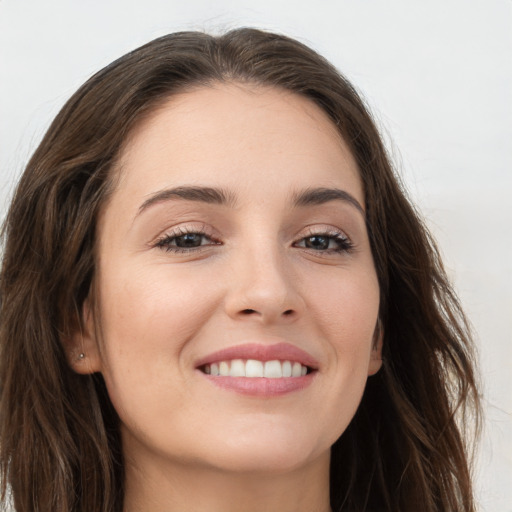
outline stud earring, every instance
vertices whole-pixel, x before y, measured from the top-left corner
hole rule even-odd
[[[84,353],[80,353],[78,356],[78,360],[83,360],[85,358],[85,354]]]

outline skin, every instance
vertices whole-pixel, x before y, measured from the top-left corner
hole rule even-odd
[[[329,511],[329,449],[349,424],[359,404],[368,377],[380,369],[381,340],[375,334],[379,303],[379,289],[364,219],[364,192],[355,161],[326,114],[309,100],[277,89],[235,84],[220,84],[174,96],[132,132],[118,163],[116,189],[102,213],[98,226],[99,248],[95,303],[92,298],[85,303],[86,330],[75,338],[74,348],[86,354],[72,364],[79,373],[101,372],[120,419],[126,466],[126,512],[221,511]],[[276,397],[247,396],[214,386],[195,367],[195,362],[209,353],[248,341],[270,344],[283,340],[310,353],[320,363],[313,384],[302,390]],[[163,190],[182,186],[221,187],[233,200],[223,205],[173,197],[151,202],[153,195]],[[353,196],[363,211],[347,200],[333,200],[317,205],[294,206],[293,194],[315,187],[337,188]],[[184,231],[205,232],[198,248],[177,254],[162,245],[163,238],[172,244]],[[327,236],[328,248],[315,249],[305,245],[314,234]],[[352,249],[335,252],[335,235],[349,238]]]

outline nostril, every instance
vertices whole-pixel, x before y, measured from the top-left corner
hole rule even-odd
[[[241,311],[242,314],[247,315],[258,313],[256,310],[247,308]],[[294,311],[291,309],[284,311],[283,314],[284,316],[288,316],[293,315]]]

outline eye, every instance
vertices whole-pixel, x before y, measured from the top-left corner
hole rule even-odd
[[[216,245],[220,242],[214,240],[204,232],[195,230],[188,231],[181,228],[173,233],[166,234],[155,243],[155,247],[160,248],[168,252],[191,252],[199,249],[205,246]]]
[[[171,241],[174,241],[177,247],[186,248],[190,248],[202,246],[205,239],[205,236],[201,234],[197,233],[186,233],[188,234],[181,235],[173,238]]]
[[[303,238],[294,244],[297,247],[320,252],[329,253],[349,252],[353,248],[353,244],[343,232],[334,232],[332,233],[316,233]]]

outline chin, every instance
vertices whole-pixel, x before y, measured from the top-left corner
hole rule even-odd
[[[280,436],[275,434],[263,435],[249,439],[245,436],[233,437],[233,442],[224,444],[224,449],[219,453],[218,449],[215,454],[211,454],[213,463],[220,469],[227,471],[242,473],[263,473],[276,474],[294,471],[308,465],[323,454],[328,457],[330,452],[330,445],[328,444],[322,449],[314,443],[298,436],[290,436],[289,432]]]
[[[245,454],[243,457],[229,458],[217,461],[215,465],[218,469],[229,472],[241,474],[264,474],[275,475],[292,472],[306,466],[314,460],[314,458],[310,459],[311,454],[305,454],[295,447],[295,453],[253,453]]]

